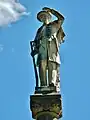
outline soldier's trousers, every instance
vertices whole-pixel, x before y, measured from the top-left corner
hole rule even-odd
[[[59,92],[60,90],[60,78],[59,71],[60,65],[55,62],[49,61],[47,63],[47,60],[42,60],[39,65],[39,72],[40,82],[40,86],[47,86],[47,77],[48,79],[48,84],[53,83],[56,87],[58,90]]]

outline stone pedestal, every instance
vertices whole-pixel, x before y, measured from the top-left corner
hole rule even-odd
[[[47,86],[44,86],[40,87],[35,87],[35,94],[46,94],[54,92],[56,92],[56,87],[54,86],[55,87],[51,86],[53,87]]]
[[[48,114],[45,114],[40,116],[36,119],[39,120],[53,120],[53,117],[52,116]]]
[[[35,94],[30,96],[30,108],[32,112],[32,118],[38,120],[54,120],[52,119],[56,118],[58,119],[62,117],[62,110],[61,99],[61,95],[57,93],[50,93],[46,94]]]

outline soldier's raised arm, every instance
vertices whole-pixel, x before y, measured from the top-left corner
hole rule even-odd
[[[64,18],[62,14],[61,14],[57,11],[53,9],[46,7],[44,7],[43,10],[44,10],[51,13],[52,14],[57,17],[57,21],[60,22],[61,26],[64,20]]]

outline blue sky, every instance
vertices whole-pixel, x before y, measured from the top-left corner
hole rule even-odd
[[[62,60],[61,69],[60,67],[61,81],[61,88],[63,103],[63,116],[62,120],[89,120],[90,118],[90,92],[89,94],[90,86],[90,52],[89,54],[90,46],[90,37],[89,33],[90,23],[90,4],[89,0],[72,0],[67,0],[69,1],[63,0],[32,0],[34,1],[26,0],[20,0],[20,3],[26,7],[28,12],[30,12],[30,15],[25,17],[14,23],[9,27],[5,26],[0,28],[0,82],[0,120],[32,120],[31,113],[29,110],[29,98],[30,94],[33,94],[35,85],[34,70],[33,71],[32,59],[30,55],[29,54],[29,41],[34,39],[36,32],[36,31],[41,24],[36,18],[36,14],[45,6],[47,6],[55,9],[59,11],[65,16],[65,20],[63,26],[65,33],[66,33],[65,42],[61,47],[60,50]]]

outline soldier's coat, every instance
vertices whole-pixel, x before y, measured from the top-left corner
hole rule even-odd
[[[35,38],[36,44],[36,48],[38,49],[38,53],[37,64],[38,65],[41,60],[49,59],[47,60],[55,62],[59,64],[60,64],[59,48],[60,43],[62,42],[65,35],[61,26],[62,25],[62,21],[58,20],[54,20],[56,21],[50,22],[50,23],[46,25],[42,25],[38,30]]]

